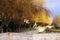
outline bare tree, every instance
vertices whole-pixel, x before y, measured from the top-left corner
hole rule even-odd
[[[60,28],[60,14],[57,14],[53,19],[53,25],[57,27],[55,28]]]

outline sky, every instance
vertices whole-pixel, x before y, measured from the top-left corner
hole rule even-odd
[[[51,12],[51,16],[53,19],[55,15],[60,14],[60,0],[47,0],[46,3],[46,7],[48,7],[48,8]]]

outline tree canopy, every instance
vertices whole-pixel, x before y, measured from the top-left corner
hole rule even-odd
[[[50,14],[49,14],[48,10],[46,11],[45,8],[43,9],[42,5],[43,5],[43,1],[40,1],[38,0],[37,1],[35,0],[35,2],[37,4],[36,6],[33,2],[34,0],[0,0],[0,11],[1,13],[0,14],[2,14],[2,17],[5,20],[5,19],[9,19],[10,20],[10,19],[16,20],[16,21],[19,21],[20,23],[23,23],[23,21],[24,19],[28,19],[34,22],[43,22],[43,23],[51,24],[51,20],[50,20]],[[39,8],[36,8],[38,6],[38,4],[40,4]],[[39,2],[38,1],[39,1]]]
[[[54,25],[59,28],[60,28],[60,14],[57,14],[53,19],[53,25]]]

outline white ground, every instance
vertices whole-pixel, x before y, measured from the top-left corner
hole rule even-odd
[[[18,33],[0,33],[0,40],[60,40],[60,33],[40,33],[40,34],[35,30],[31,31],[30,31]]]

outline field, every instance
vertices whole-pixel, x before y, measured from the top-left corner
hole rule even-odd
[[[12,32],[8,33],[9,32],[5,33],[0,33],[0,40],[60,40],[60,33],[38,33],[38,31],[36,30],[31,30],[33,31],[29,31],[17,33],[10,33]]]

